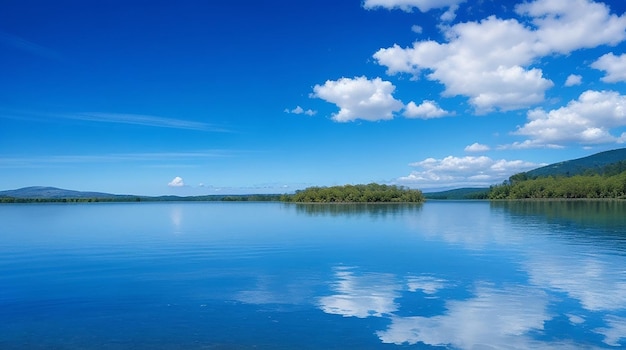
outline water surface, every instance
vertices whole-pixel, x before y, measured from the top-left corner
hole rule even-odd
[[[422,205],[304,205],[273,203],[141,203],[0,205],[0,349],[120,349],[143,348],[170,349],[245,349],[250,348],[301,349],[357,348],[361,349],[430,348],[468,349],[499,348],[518,349],[541,348],[614,348],[626,345],[626,205],[622,202],[536,202],[432,201]]]

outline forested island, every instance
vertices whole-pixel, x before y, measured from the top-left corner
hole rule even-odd
[[[365,185],[350,185],[326,187],[311,187],[298,191],[292,195],[285,195],[281,196],[281,200],[286,202],[309,203],[370,203],[374,202],[397,203],[422,203],[425,199],[421,191],[393,185],[384,185],[373,183]]]

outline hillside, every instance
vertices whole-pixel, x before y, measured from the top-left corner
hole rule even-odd
[[[26,199],[57,199],[66,198],[70,199],[89,198],[104,198],[108,199],[117,198],[130,197],[123,195],[118,195],[106,193],[94,192],[86,192],[62,189],[53,187],[33,186],[12,190],[0,191],[0,197],[8,197]]]
[[[281,195],[271,194],[228,195],[175,196],[170,195],[160,196],[148,196],[120,195],[98,192],[86,192],[62,189],[53,187],[33,186],[12,190],[0,191],[0,203],[56,202],[116,202],[145,201],[149,202],[162,201],[278,201]]]
[[[598,153],[585,157],[561,162],[552,164],[529,171],[525,173],[529,178],[552,176],[567,176],[581,175],[585,173],[601,173],[606,166],[622,161],[626,161],[626,148],[622,148]]]
[[[533,198],[570,199],[574,198],[585,199],[592,198],[615,199],[626,199],[626,149],[618,149],[599,153],[586,157],[553,164],[524,173],[519,173],[512,176],[505,183],[491,187],[489,193],[489,199],[528,199]]]

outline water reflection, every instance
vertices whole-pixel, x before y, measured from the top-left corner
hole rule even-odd
[[[171,207],[170,212],[170,217],[174,231],[174,234],[180,234],[182,233],[181,228],[181,226],[183,218],[183,211],[181,206],[179,205],[175,205]]]
[[[408,277],[408,290],[411,292],[415,292],[419,290],[428,295],[433,295],[437,293],[441,289],[445,288],[448,284],[445,280],[431,276],[423,276],[419,277]]]
[[[93,330],[102,330],[97,341],[144,345],[149,337],[175,345],[189,337],[190,347],[273,348],[339,348],[361,341],[352,348],[439,347],[458,349],[610,348],[626,345],[626,260],[624,204],[616,202],[480,202],[430,202],[423,205],[307,205],[268,203],[161,204],[60,206],[9,206],[0,208],[2,253],[0,268],[0,309],[14,311],[0,313],[0,324],[18,324],[12,329],[0,330],[0,347],[21,348],[48,339],[51,348],[72,348],[65,331],[76,324],[87,324],[92,314],[98,320],[85,328],[81,346],[93,340]],[[28,334],[30,339],[4,340],[17,334]],[[33,215],[44,210],[54,210],[53,216]],[[48,316],[37,313],[46,304]],[[45,323],[50,333],[42,332],[41,322]],[[28,220],[27,211],[40,220]],[[147,332],[136,324],[149,324]],[[128,333],[115,333],[121,328],[128,329]]]
[[[526,222],[530,218],[540,219],[545,223],[555,223],[563,225],[572,224],[578,225],[578,228],[592,228],[597,229],[596,232],[601,232],[619,238],[626,239],[626,201],[610,200],[581,200],[559,201],[494,201],[489,204],[493,210],[503,210],[511,217],[515,219],[521,219]],[[580,230],[572,230],[572,233],[581,232]]]
[[[580,348],[581,342],[599,347],[623,345],[626,335],[626,261],[623,236],[626,229],[623,202],[506,202],[475,204],[443,203],[427,204],[418,216],[403,216],[410,230],[428,240],[444,242],[450,247],[461,248],[473,253],[468,256],[458,255],[455,260],[468,259],[464,273],[476,276],[468,279],[406,274],[374,273],[343,267],[336,268],[329,286],[333,293],[320,299],[320,309],[326,313],[359,318],[377,317],[390,320],[389,327],[374,332],[382,342],[394,344],[423,344],[463,349],[484,348],[560,348],[571,349]],[[443,300],[445,307],[434,314],[426,312],[421,307],[433,298]],[[505,264],[494,269],[497,273],[476,270],[475,259],[489,267],[511,261],[510,267]],[[445,277],[445,263],[434,264],[430,262],[429,273]],[[422,313],[406,315],[408,309],[417,310]],[[449,248],[439,249],[440,255]]]
[[[358,216],[367,215],[375,217],[382,217],[391,216],[395,217],[409,213],[419,212],[423,205],[419,203],[412,204],[404,203],[400,204],[392,203],[374,203],[368,204],[364,203],[346,204],[338,203],[334,204],[314,203],[297,203],[292,205],[296,208],[296,213],[312,216],[331,216],[335,217],[344,216]]]
[[[346,317],[354,317],[363,318],[371,316],[380,316],[388,315],[397,310],[398,307],[394,301],[398,297],[401,286],[395,280],[395,276],[391,274],[377,273],[370,273],[356,276],[353,268],[340,267],[335,268],[335,280],[331,284],[331,289],[338,294],[320,298],[320,307],[325,313],[342,315]]]
[[[532,333],[542,331],[544,327],[544,322],[551,318],[548,309],[548,298],[542,291],[522,286],[513,286],[500,289],[487,285],[479,285],[474,292],[474,296],[467,300],[453,300],[445,302],[447,311],[443,314],[431,317],[401,317],[393,316],[391,324],[386,330],[375,332],[384,343],[402,344],[406,343],[411,344],[422,343],[435,346],[450,346],[463,349],[486,348],[495,348],[524,349],[532,347],[536,348],[541,343],[533,339]]]
[[[607,326],[602,328],[595,329],[596,332],[604,336],[604,343],[611,346],[620,346],[619,341],[626,338],[626,318],[622,317],[613,316],[609,316],[605,318]]]

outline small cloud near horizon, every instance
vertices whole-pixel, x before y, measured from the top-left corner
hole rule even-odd
[[[181,177],[177,176],[168,183],[168,186],[171,187],[181,187],[185,186],[184,181]]]
[[[396,179],[397,183],[405,185],[419,186],[421,189],[465,187],[486,187],[501,182],[510,176],[517,173],[530,170],[545,165],[521,160],[494,159],[484,156],[467,156],[463,157],[449,156],[441,159],[429,158],[417,162],[411,163],[408,165],[415,168],[409,175]]]

